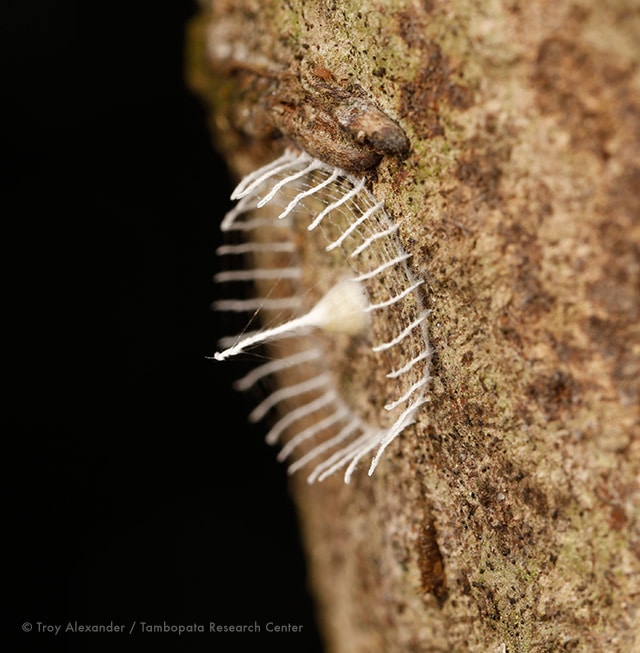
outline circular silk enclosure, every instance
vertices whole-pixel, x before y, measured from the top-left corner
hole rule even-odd
[[[214,358],[220,361],[250,350],[265,361],[236,383],[237,389],[246,390],[258,384],[269,390],[248,417],[252,422],[271,415],[268,443],[282,442],[279,459],[291,459],[290,473],[309,465],[309,482],[319,481],[342,469],[347,483],[361,458],[370,455],[369,475],[374,471],[385,448],[414,421],[419,407],[426,402],[431,353],[426,322],[427,314],[421,295],[423,281],[415,277],[407,263],[410,257],[397,238],[397,226],[366,187],[366,181],[303,153],[288,150],[278,159],[244,178],[231,196],[238,202],[222,221],[221,229],[234,241],[219,248],[219,255],[230,258],[227,267],[214,278],[225,286],[227,298],[214,303],[216,309],[247,314],[248,327],[241,334],[224,339]]]

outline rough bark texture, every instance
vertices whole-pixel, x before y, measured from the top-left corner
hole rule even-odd
[[[313,90],[291,91],[304,71],[347,88],[355,83],[408,134],[411,150],[407,157],[384,156],[370,179],[372,190],[400,224],[400,239],[413,255],[412,267],[427,280],[431,340],[436,352],[430,401],[415,424],[393,443],[371,479],[363,468],[347,486],[339,476],[309,487],[303,475],[292,477],[292,491],[299,507],[316,600],[329,651],[618,652],[640,651],[640,12],[636,0],[559,0],[538,2],[453,0],[304,1],[212,0],[191,27],[189,78],[210,108],[215,142],[238,177],[274,158],[287,144],[281,127],[268,118],[274,93],[289,93],[287,106],[313,102]]]

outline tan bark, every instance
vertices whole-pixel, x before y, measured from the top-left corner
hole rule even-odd
[[[412,150],[406,158],[384,156],[370,182],[374,193],[400,223],[400,235],[416,273],[426,278],[434,359],[431,399],[415,424],[393,443],[371,479],[363,468],[347,486],[339,476],[309,487],[303,475],[292,477],[292,491],[299,508],[319,615],[330,651],[626,652],[640,651],[640,10],[636,0],[507,2],[467,0],[213,1],[191,27],[189,79],[208,104],[216,144],[238,177],[266,162],[284,149],[283,132],[264,115],[264,95],[287,71],[295,77],[304,67],[341,85],[359,84],[373,102],[405,130]]]

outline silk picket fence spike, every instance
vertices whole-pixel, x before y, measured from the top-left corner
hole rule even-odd
[[[291,459],[289,473],[310,465],[309,482],[321,481],[342,469],[347,484],[362,458],[370,456],[368,474],[373,474],[386,448],[415,421],[418,411],[427,401],[431,358],[422,280],[416,277],[409,266],[410,257],[397,236],[398,225],[391,220],[382,203],[367,190],[366,180],[322,162],[303,152],[287,150],[280,158],[244,177],[231,196],[237,203],[222,221],[221,230],[241,237],[243,241],[221,246],[217,252],[231,267],[213,277],[226,288],[249,283],[240,296],[218,299],[213,308],[248,315],[249,326],[240,334],[223,339],[214,357],[219,362],[243,354],[259,355],[267,360],[235,383],[236,388],[245,391],[260,385],[272,388],[248,417],[253,422],[271,415],[267,443],[282,443],[279,460]]]

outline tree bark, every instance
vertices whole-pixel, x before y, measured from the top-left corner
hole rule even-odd
[[[411,151],[404,157],[384,155],[368,180],[399,226],[399,237],[412,256],[411,267],[426,283],[434,357],[429,401],[415,424],[393,442],[372,478],[362,469],[347,486],[339,475],[309,486],[303,474],[292,476],[292,492],[299,509],[314,592],[329,652],[422,651],[632,653],[640,648],[640,8],[635,0],[506,2],[468,0],[290,1],[210,0],[190,28],[188,79],[209,106],[215,143],[238,178],[280,154],[293,135],[269,116],[269,97],[293,88],[305,69],[343,89],[357,86],[407,133]],[[313,100],[313,90],[288,96],[288,107]]]

